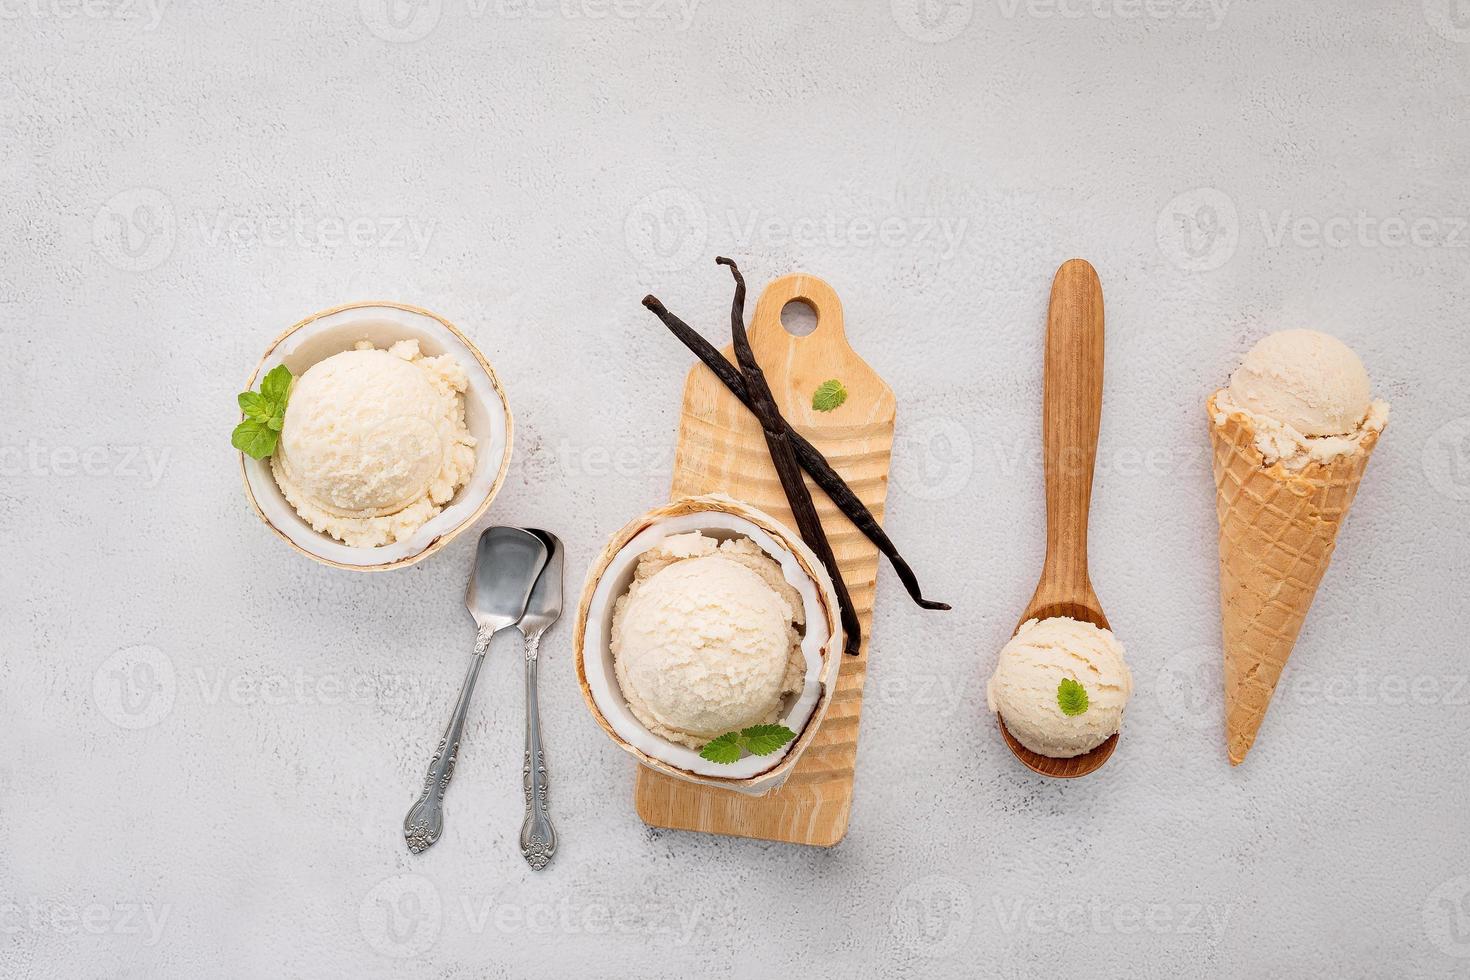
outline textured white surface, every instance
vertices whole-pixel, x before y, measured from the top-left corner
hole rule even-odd
[[[901,975],[1464,975],[1470,957],[1470,692],[1463,625],[1470,617],[1470,400],[1464,385],[1470,195],[1470,21],[1463,2],[900,0],[847,5],[677,0],[430,0],[385,17],[383,0],[297,4],[18,0],[0,5],[0,324],[5,413],[0,504],[8,557],[0,608],[0,972],[10,976],[820,976],[867,972]],[[607,535],[666,492],[682,377],[691,359],[637,303],[648,289],[715,338],[725,336],[729,280],[709,259],[735,254],[754,284],[797,268],[828,278],[844,299],[853,344],[890,381],[901,405],[888,526],[948,615],[919,613],[882,572],[852,829],[831,852],[646,829],[631,811],[632,768],[587,717],[572,676],[567,623],[548,635],[542,695],[562,850],[549,871],[533,875],[517,853],[522,708],[518,651],[502,637],[483,674],[439,845],[412,858],[399,833],[472,647],[461,598],[473,534],[413,569],[372,577],[332,571],[295,556],[248,513],[228,440],[235,393],[271,336],[306,313],[352,299],[404,299],[445,314],[475,338],[503,375],[519,422],[515,467],[490,519],[552,527],[568,540],[572,588]],[[1264,332],[1294,325],[1332,330],[1358,350],[1394,415],[1255,751],[1239,771],[1225,764],[1220,720],[1213,507],[1203,401]],[[1038,452],[1042,322],[1051,272],[1072,254],[1095,261],[1109,302],[1107,380],[1093,535],[1095,583],[1139,685],[1119,753],[1099,776],[1071,784],[1040,781],[1011,760],[983,707],[983,679],[1032,588],[1044,541]]]

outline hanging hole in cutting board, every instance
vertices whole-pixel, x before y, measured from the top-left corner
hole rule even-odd
[[[810,335],[817,329],[819,318],[815,307],[806,300],[798,298],[789,301],[782,307],[780,319],[783,326],[793,336],[802,337]]]

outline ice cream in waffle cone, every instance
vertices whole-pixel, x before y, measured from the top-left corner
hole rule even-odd
[[[1353,351],[1334,339],[1311,331],[1288,331],[1265,338],[1247,357],[1229,385],[1207,399],[1217,497],[1227,748],[1231,765],[1240,764],[1251,747],[1333,553],[1338,534],[1387,419],[1388,405],[1368,398],[1367,376]]]

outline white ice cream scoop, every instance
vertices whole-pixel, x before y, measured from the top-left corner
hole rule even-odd
[[[339,516],[361,517],[395,513],[426,494],[442,463],[451,434],[440,431],[444,426],[443,395],[435,390],[425,369],[384,349],[348,350],[316,363],[295,382],[279,445],[279,463],[286,476],[314,505]]]
[[[1307,436],[1338,436],[1354,432],[1364,420],[1371,403],[1371,388],[1367,372],[1357,353],[1337,338],[1314,330],[1297,329],[1275,332],[1262,339],[1250,350],[1232,376],[1229,388],[1230,401],[1237,407],[1288,426]]]
[[[779,706],[791,648],[789,626],[794,611],[755,571],[720,554],[713,553],[677,562],[655,573],[630,595],[620,622],[616,668],[623,691],[635,713],[665,730],[706,742],[724,733],[764,722]]]
[[[987,705],[1003,718],[1008,734],[1030,751],[1052,759],[1070,759],[1091,752],[1120,731],[1125,708],[1132,692],[1132,680],[1122,647],[1108,629],[1066,617],[1026,621],[1001,653],[996,669],[987,685]]]

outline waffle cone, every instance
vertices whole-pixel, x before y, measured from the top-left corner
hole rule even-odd
[[[1252,745],[1332,555],[1338,531],[1351,505],[1379,434],[1369,430],[1357,451],[1294,471],[1277,464],[1266,466],[1247,415],[1235,412],[1218,420],[1214,395],[1206,403],[1210,418],[1219,529],[1220,588],[1223,632],[1227,750],[1231,765],[1240,765]]]

